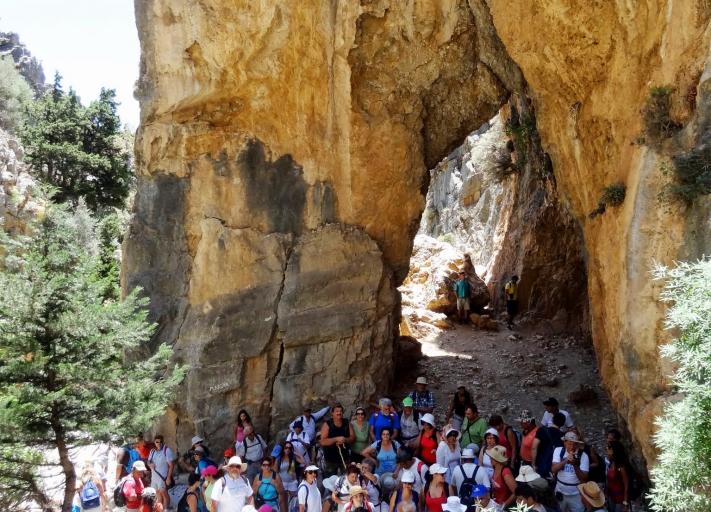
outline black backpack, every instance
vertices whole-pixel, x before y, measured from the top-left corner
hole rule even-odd
[[[123,488],[128,478],[122,478],[117,484],[114,489],[113,494],[114,504],[118,507],[126,507],[126,498],[123,492]]]
[[[459,468],[464,479],[459,489],[459,493],[460,501],[463,505],[472,506],[475,504],[477,498],[473,496],[476,485],[477,487],[476,476],[481,466],[477,465],[471,477],[467,476],[462,465],[460,463]]]

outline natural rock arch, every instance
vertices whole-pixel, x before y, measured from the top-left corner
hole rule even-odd
[[[330,399],[365,400],[386,385],[398,307],[395,285],[405,276],[413,237],[421,214],[426,171],[477,126],[492,115],[511,94],[532,95],[563,194],[554,193],[583,224],[592,302],[592,326],[602,374],[616,405],[645,443],[649,428],[644,421],[657,408],[648,404],[663,390],[655,347],[661,312],[629,253],[670,259],[681,241],[642,240],[632,232],[638,228],[667,226],[672,217],[649,214],[656,208],[645,199],[653,188],[640,164],[646,156],[630,146],[645,80],[676,77],[683,69],[699,67],[708,46],[708,20],[699,22],[693,9],[645,1],[633,13],[616,6],[574,2],[563,16],[555,2],[481,0],[241,1],[135,0],[143,55],[138,92],[142,105],[142,122],[137,141],[139,185],[133,222],[124,247],[124,289],[142,285],[151,298],[151,313],[161,326],[158,339],[175,344],[177,357],[191,366],[172,425],[180,441],[197,431],[227,441],[238,406],[248,405],[258,417],[282,420],[298,410],[302,402]],[[631,201],[618,222],[610,215],[594,226],[584,220],[613,166],[630,181]],[[666,36],[670,26],[694,26],[682,41]],[[611,246],[607,231],[616,229],[627,242]],[[627,318],[628,313],[650,319],[651,327]],[[651,58],[664,50],[664,63]],[[531,91],[509,53],[522,68]],[[634,199],[638,184],[645,194]]]

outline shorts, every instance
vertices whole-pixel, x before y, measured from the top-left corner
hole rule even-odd
[[[468,311],[470,310],[469,299],[468,297],[460,298],[458,296],[457,301],[457,310],[460,311]]]
[[[158,491],[159,490],[166,490],[167,488],[165,481],[159,476],[154,472],[152,477],[150,486]]]
[[[561,512],[585,512],[585,508],[581,501],[580,493],[576,494],[570,495],[562,495],[562,499],[558,498],[558,502],[560,506]]]
[[[512,317],[516,315],[518,312],[518,300],[507,300],[506,307],[508,315]]]

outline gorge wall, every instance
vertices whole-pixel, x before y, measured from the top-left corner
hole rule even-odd
[[[132,224],[124,244],[124,289],[142,285],[151,299],[151,314],[161,325],[156,340],[175,344],[176,358],[191,367],[178,402],[165,419],[164,431],[179,439],[181,449],[194,431],[227,442],[238,407],[245,406],[265,421],[282,421],[308,402],[367,401],[387,385],[398,318],[397,284],[406,276],[412,243],[424,205],[428,170],[510,99],[535,107],[541,141],[552,160],[554,178],[547,178],[548,196],[572,214],[570,222],[583,227],[593,335],[603,378],[618,409],[649,456],[651,419],[666,385],[657,352],[663,311],[655,300],[659,285],[650,282],[648,270],[653,259],[665,262],[708,249],[692,231],[706,225],[703,207],[660,209],[655,196],[663,184],[655,151],[632,143],[641,129],[639,112],[650,84],[671,83],[686,92],[702,69],[710,41],[705,2],[610,2],[501,0],[333,1],[135,0],[142,51],[141,74],[137,92],[142,104],[142,121],[136,144],[139,184]],[[623,207],[590,221],[587,215],[610,180],[625,180],[629,193]],[[532,248],[556,247],[555,224],[540,236],[523,237]],[[686,113],[688,144],[704,125],[696,121],[701,110]],[[565,282],[566,290],[584,297],[586,284]],[[702,105],[707,82],[702,80],[697,103]]]

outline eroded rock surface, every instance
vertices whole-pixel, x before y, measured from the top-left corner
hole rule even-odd
[[[511,259],[500,267],[520,271],[524,260],[539,262],[529,273],[529,283],[566,261],[545,256],[576,244],[559,238],[582,223],[588,283],[578,283],[579,272],[560,273],[549,290],[537,287],[526,292],[539,310],[554,316],[563,301],[590,298],[593,335],[603,379],[617,407],[650,457],[650,431],[666,382],[657,351],[664,312],[656,300],[661,285],[650,281],[648,272],[652,259],[665,262],[709,248],[692,234],[705,224],[706,209],[660,209],[657,197],[665,182],[658,172],[660,155],[649,147],[632,144],[640,133],[640,112],[649,84],[673,83],[683,97],[701,73],[709,49],[709,14],[706,2],[648,1],[629,3],[543,0],[304,1],[136,0],[142,51],[140,90],[143,120],[136,146],[140,179],[134,222],[125,244],[125,287],[144,286],[151,297],[153,317],[161,323],[160,339],[174,343],[191,370],[180,400],[166,420],[182,442],[195,430],[208,435],[235,416],[238,405],[250,405],[260,413],[272,404],[276,416],[289,415],[307,401],[324,401],[348,389],[355,400],[371,399],[383,367],[389,364],[398,301],[395,286],[405,277],[413,239],[424,204],[426,169],[435,165],[514,94],[514,105],[525,106],[528,93],[537,112],[540,137],[552,160],[554,174],[517,178],[518,231],[501,250]],[[627,199],[622,207],[589,221],[603,187],[619,179],[627,183]],[[708,80],[701,79],[695,112],[681,105],[679,119],[691,126],[687,144],[696,143]],[[339,346],[349,370],[329,366]],[[318,269],[291,261],[304,253]],[[301,383],[298,395],[287,393],[286,383]],[[227,441],[227,430],[221,426],[215,442]],[[327,303],[336,309],[309,317]],[[358,259],[370,268],[352,269]]]

